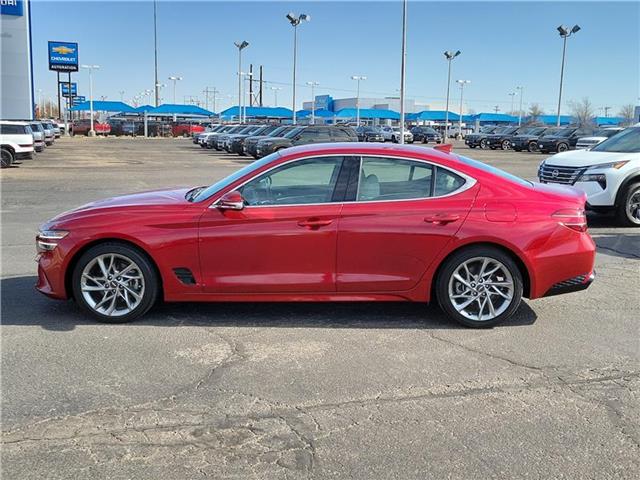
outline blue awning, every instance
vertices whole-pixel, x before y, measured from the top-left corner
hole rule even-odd
[[[400,120],[400,113],[391,110],[381,109],[360,109],[359,115],[361,119],[383,119]],[[354,108],[345,108],[335,112],[335,117],[340,118],[351,118],[355,119],[357,116],[357,110]]]
[[[135,113],[135,109],[132,107],[122,102],[116,101],[93,101],[93,111],[114,112],[131,113]],[[90,103],[92,102],[86,101],[88,102],[83,102],[71,108],[72,111],[90,111],[91,109]]]
[[[286,119],[290,119],[293,115],[292,110],[282,107],[247,107],[243,108],[243,112],[246,112],[246,117],[251,118],[265,118]],[[240,111],[239,106],[234,106],[220,112],[220,116],[230,118],[235,117],[239,117]]]
[[[329,110],[323,109],[319,109],[314,111],[315,117],[324,118],[333,118],[336,114]],[[298,118],[303,118],[310,117],[312,113],[311,110],[300,110],[295,113]]]
[[[147,111],[147,115],[154,116],[176,115],[183,116],[204,116],[208,117],[214,115],[214,113],[195,105],[168,104],[164,104]]]
[[[625,122],[625,119],[621,117],[596,117],[595,122],[598,126],[604,126],[619,125]]]
[[[541,115],[537,117],[536,121],[543,124],[548,125],[556,125],[557,119],[557,115]],[[573,122],[573,118],[568,115],[560,115],[560,125],[567,125]],[[530,119],[530,116],[525,118]]]
[[[439,121],[444,122],[447,117],[447,111],[431,110],[426,110],[416,113],[408,114],[406,118],[410,121]],[[453,112],[449,111],[448,114],[448,122],[459,121],[459,115]]]
[[[518,123],[518,117],[511,115],[499,113],[479,113],[472,116],[472,122],[478,121],[481,123]]]
[[[147,112],[155,108],[156,107],[154,107],[150,105],[142,105],[137,107],[133,110],[138,113],[142,113]]]

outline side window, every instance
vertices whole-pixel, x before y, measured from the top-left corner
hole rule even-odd
[[[339,128],[337,129],[333,129],[332,131],[334,140],[337,141],[346,141],[350,140],[350,136],[349,135],[345,130]]]
[[[447,195],[457,190],[464,185],[465,181],[462,177],[448,170],[439,167],[436,174],[435,191],[434,196],[440,196]]]
[[[314,128],[305,128],[299,135],[299,141],[308,141],[313,139],[318,136],[318,129]]]
[[[357,201],[373,201],[396,200],[431,197],[433,167],[425,163],[400,159],[372,157],[363,157],[358,188]]]
[[[343,162],[343,157],[323,157],[306,159],[287,164],[265,173],[252,180],[239,189],[247,205],[251,206],[262,205],[296,205],[331,202],[340,169]]]

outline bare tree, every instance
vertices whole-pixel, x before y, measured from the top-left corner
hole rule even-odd
[[[529,117],[527,123],[532,124],[534,124],[538,122],[540,116],[544,114],[544,112],[541,107],[536,103],[532,103],[534,104],[531,104],[529,109],[528,116]]]
[[[595,113],[593,105],[587,97],[585,97],[580,101],[572,101],[568,102],[571,114],[578,126],[593,126],[595,123]]]
[[[635,119],[635,108],[633,104],[628,104],[623,106],[617,115],[623,119],[623,125],[626,126],[633,124]]]

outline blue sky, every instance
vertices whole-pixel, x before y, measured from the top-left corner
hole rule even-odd
[[[562,42],[555,29],[560,24],[579,24],[583,29],[568,41],[564,96],[567,101],[589,97],[596,108],[610,106],[614,115],[623,104],[638,103],[640,79],[640,2],[444,2],[410,1],[408,12],[407,96],[435,107],[443,103],[446,90],[446,62],[442,54],[446,49],[463,51],[454,61],[452,79],[468,79],[472,82],[465,90],[466,105],[476,111],[510,110],[510,93],[516,85],[524,86],[524,103],[538,102],[548,114],[556,111]],[[317,80],[316,94],[328,93],[337,98],[355,96],[355,84],[350,75],[366,75],[369,79],[361,84],[361,96],[397,95],[400,75],[401,3],[397,1],[316,2],[158,1],[159,82],[168,84],[161,94],[166,102],[172,102],[171,74],[184,77],[177,87],[178,104],[188,95],[204,99],[203,88],[215,86],[221,93],[223,108],[237,103],[237,51],[232,42],[244,39],[251,44],[243,53],[243,64],[264,65],[265,79],[282,88],[277,94],[280,105],[291,106],[292,28],[284,17],[288,11],[309,13],[313,19],[299,28],[298,84]],[[101,68],[94,76],[94,96],[117,100],[122,89],[126,102],[145,89],[153,89],[153,2],[95,1],[70,2],[38,0],[32,2],[32,26],[35,86],[49,96],[55,95],[55,73],[47,70],[47,40],[78,41],[80,63],[100,64]],[[88,95],[88,72],[75,73],[80,95]],[[309,87],[298,87],[298,101],[311,99]],[[273,104],[273,92],[267,89],[264,103]],[[457,89],[452,89],[454,99],[458,97]]]

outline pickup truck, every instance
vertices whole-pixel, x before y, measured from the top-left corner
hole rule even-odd
[[[83,119],[74,121],[70,129],[72,135],[88,135],[91,128],[90,121],[89,119]],[[100,122],[94,120],[94,130],[97,135],[108,135],[111,131],[111,126],[107,123]]]
[[[175,137],[181,136],[186,137],[191,137],[199,134],[205,131],[205,127],[201,125],[195,124],[178,124],[172,126],[172,135]]]

